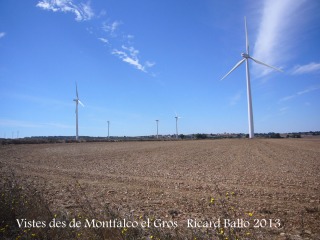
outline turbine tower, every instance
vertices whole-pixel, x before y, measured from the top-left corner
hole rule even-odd
[[[250,59],[257,63],[281,72],[282,72],[282,70],[264,63],[251,57],[249,53],[249,43],[247,29],[246,17],[244,18],[245,22],[245,26],[246,44],[246,53],[242,53],[241,56],[244,58],[238,62],[221,80],[225,78],[232,72],[237,68],[244,62],[246,62],[246,74],[247,92],[248,110],[249,130],[249,138],[254,138],[254,126],[253,119],[252,102],[251,91],[250,80],[249,63],[249,59]]]
[[[78,95],[77,84],[76,82],[76,99],[72,100],[76,102],[76,112],[75,110],[76,116],[76,139],[78,142],[78,104],[80,104],[84,107],[83,103],[81,102]]]
[[[157,128],[157,132],[156,137],[158,140],[158,128],[159,120],[155,120],[156,122]]]
[[[109,137],[109,133],[110,121],[109,120],[107,121],[108,125],[108,140],[110,136]]]
[[[176,112],[175,120],[176,118],[176,139],[178,139],[178,119],[182,117],[179,117]]]

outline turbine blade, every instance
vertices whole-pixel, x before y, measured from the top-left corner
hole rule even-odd
[[[245,27],[246,41],[246,51],[249,56],[249,42],[247,28],[247,24],[246,17],[244,17],[245,23]]]
[[[76,93],[77,99],[79,99],[78,95],[77,82],[76,83]]]
[[[78,99],[78,103],[84,107],[85,107],[83,103],[79,100]]]
[[[244,58],[236,64],[222,79],[220,81],[227,77],[229,74],[242,64],[245,60],[245,58]]]
[[[248,57],[251,59],[255,62],[257,63],[265,66],[271,68],[280,72],[284,72],[282,70],[267,64],[253,58],[254,57]]]

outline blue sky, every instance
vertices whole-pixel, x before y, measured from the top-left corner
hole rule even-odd
[[[110,135],[115,136],[155,135],[156,127],[155,119],[159,119],[159,134],[175,134],[175,113],[182,117],[179,121],[179,133],[248,133],[248,127],[245,65],[241,66],[224,80],[220,80],[241,58],[241,53],[245,51],[244,15],[247,19],[250,48],[250,54],[257,59],[282,69],[282,74],[250,62],[255,132],[320,131],[320,14],[320,2],[316,0],[221,1],[215,0],[192,1],[188,0],[134,1],[130,0],[84,0],[7,0],[0,3],[0,137],[16,137],[19,130],[19,137],[34,136],[75,135],[75,82],[78,83],[79,96],[85,107],[79,106],[79,134],[88,136],[107,136],[107,120],[110,120]]]

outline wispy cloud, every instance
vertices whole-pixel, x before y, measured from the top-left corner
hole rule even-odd
[[[105,21],[101,20],[100,35],[97,39],[109,47],[112,55],[119,57],[122,61],[127,63],[133,66],[137,69],[143,72],[147,73],[147,69],[152,67],[156,64],[150,61],[146,61],[143,65],[138,57],[139,51],[133,47],[132,41],[134,38],[134,36],[130,34],[126,34],[118,30],[123,23],[117,20],[115,21]],[[77,17],[75,18],[77,21],[81,21],[90,20],[95,15],[90,5],[90,0],[86,3],[81,2],[74,0],[40,0],[36,6],[45,10],[56,12],[72,13]],[[96,17],[96,20],[106,15],[106,11],[102,10]],[[90,34],[94,34],[94,31],[92,27],[87,27],[86,29]]]
[[[300,74],[304,74],[318,72],[320,71],[320,63],[311,62],[311,63],[304,65],[299,65],[295,66],[291,72],[294,75]]]
[[[104,33],[107,34],[109,47],[111,48],[111,54],[118,57],[123,61],[133,66],[137,69],[143,72],[147,73],[147,68],[152,68],[155,64],[155,62],[147,61],[143,64],[141,62],[138,56],[140,52],[133,45],[134,35],[125,33],[120,31],[120,27],[123,23],[117,20],[115,21],[104,21],[101,28]],[[103,43],[105,38],[99,38]]]
[[[313,86],[315,87],[310,87],[302,91],[298,92],[297,91],[297,95],[302,95],[313,91],[318,90],[320,89],[320,86]]]
[[[113,38],[112,44],[109,42],[111,49],[112,47],[111,54],[115,56],[116,56],[122,60],[122,61],[127,63],[133,66],[137,69],[143,72],[147,73],[147,68],[152,68],[155,64],[155,62],[147,61],[143,64],[141,62],[139,58],[139,50],[133,47],[131,40],[134,39],[134,36],[129,34],[121,34],[123,35],[118,37],[116,33],[115,32],[118,27],[120,23],[120,22],[116,21],[111,24],[107,25],[103,24],[103,30],[107,32],[112,40]],[[125,44],[122,44],[121,47],[114,47],[114,45],[118,45],[118,43],[122,41],[124,40]],[[100,38],[100,40],[104,42],[104,38]]]
[[[128,34],[127,37],[127,39],[134,39],[134,36],[130,34]]]
[[[97,38],[104,43],[109,43],[108,39],[104,38]]]
[[[297,96],[295,93],[294,95],[290,95],[282,98],[281,97],[280,102],[288,101],[288,100],[292,99]]]
[[[104,22],[103,21],[102,28],[103,30],[108,33],[112,36],[116,36],[116,34],[115,33],[118,28],[122,23],[119,21],[113,21],[112,23]]]
[[[278,67],[284,64],[284,62],[290,58],[290,50],[293,46],[294,42],[293,33],[299,26],[298,22],[302,17],[299,13],[304,12],[300,10],[307,5],[305,0],[280,0],[282,1],[274,0],[264,0],[261,20],[259,24],[259,29],[256,41],[254,47],[254,52],[253,56],[259,60]],[[254,64],[254,72],[261,77],[266,75],[273,70]]]
[[[7,119],[0,119],[0,126],[5,127],[11,127],[30,128],[47,128],[49,127],[54,128],[65,129],[69,129],[74,128],[74,126],[51,122],[49,123],[37,123],[26,121],[17,120]]]
[[[6,34],[5,32],[0,32],[0,39],[4,37]]]
[[[35,128],[40,127],[40,125],[28,122],[15,120],[7,119],[0,119],[0,126],[7,127],[20,127],[31,128]]]
[[[41,8],[45,10],[50,10],[54,12],[65,12],[65,13],[69,12],[74,13],[76,17],[75,20],[80,21],[90,20],[94,15],[94,13],[91,7],[89,2],[76,4],[71,0],[42,0],[41,2],[40,0],[36,6]]]
[[[234,106],[235,105],[240,101],[242,94],[243,93],[239,92],[237,93],[231,98],[230,102],[230,106]]]
[[[61,129],[74,129],[74,126],[72,125],[60,124],[62,123],[49,122],[51,123],[42,123],[39,125],[46,127],[56,128]]]
[[[280,115],[282,115],[286,114],[289,108],[290,107],[283,107],[279,109]]]
[[[309,102],[305,102],[305,106],[311,106],[311,103]]]
[[[304,90],[298,92],[292,95],[287,96],[280,99],[279,102],[284,102],[300,96],[306,94],[320,89],[320,86],[313,86],[311,87],[310,87]]]
[[[153,67],[155,64],[155,62],[146,61],[145,64],[146,67]]]
[[[11,93],[7,95],[7,96],[11,98],[21,100],[27,102],[31,102],[43,105],[57,106],[62,107],[70,107],[75,105],[70,100],[70,102],[53,99],[40,97],[32,95],[31,95]]]
[[[144,72],[148,72],[147,71],[146,69],[155,65],[155,63],[147,61],[146,61],[144,65],[140,63],[138,56],[139,52],[138,50],[131,46],[129,47],[122,45],[121,50],[115,49],[113,49],[112,54],[119,57],[121,60],[134,66],[135,68]]]

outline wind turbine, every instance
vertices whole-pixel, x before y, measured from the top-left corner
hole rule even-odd
[[[109,137],[109,133],[110,121],[109,120],[107,121],[108,125],[108,140],[110,136]]]
[[[159,120],[154,120],[156,121],[157,129],[157,136],[156,134],[158,140],[158,128]]]
[[[249,138],[253,138],[254,136],[254,126],[253,119],[252,102],[251,91],[250,80],[249,63],[249,59],[250,59],[257,63],[281,72],[282,72],[282,70],[264,63],[250,56],[249,51],[249,43],[247,29],[246,17],[244,17],[245,23],[246,46],[246,53],[241,53],[241,56],[244,58],[238,62],[221,80],[225,78],[232,72],[237,68],[244,62],[246,62],[246,74],[247,92],[248,110],[249,130]]]
[[[76,102],[76,112],[75,110],[76,116],[76,140],[78,140],[78,104],[82,105],[84,108],[84,104],[80,101],[78,94],[77,83],[76,84],[76,99],[72,100]]]
[[[178,116],[176,112],[175,120],[176,118],[176,139],[178,139],[178,119],[182,118]]]

